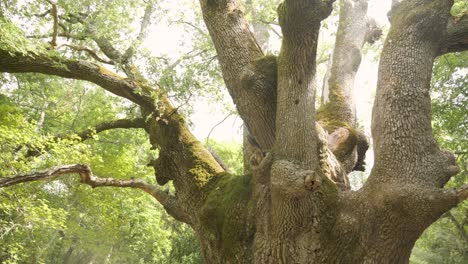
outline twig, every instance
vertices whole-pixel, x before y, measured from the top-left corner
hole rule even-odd
[[[223,123],[226,119],[232,115],[232,113],[230,113],[219,122],[213,126],[207,136],[206,141],[206,145],[209,146],[209,139],[211,135],[211,134],[217,126],[218,126]]]

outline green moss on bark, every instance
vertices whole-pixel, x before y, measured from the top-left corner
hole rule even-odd
[[[164,179],[164,184],[178,175],[169,170],[175,170],[183,173],[183,177],[188,177],[194,181],[196,187],[202,188],[209,182],[211,178],[223,171],[222,167],[218,164],[209,151],[191,133],[188,129],[186,123],[185,118],[176,111],[165,98],[161,98],[160,114],[153,113],[151,117],[153,120],[149,125],[149,129],[150,139],[153,145],[160,147],[160,164],[155,169],[162,175],[173,175],[168,179]],[[176,169],[174,164],[177,164]]]
[[[252,175],[238,176],[224,173],[215,177],[209,185],[209,189],[200,214],[200,220],[207,233],[207,237],[214,240],[213,242],[216,246],[221,251],[223,256],[229,257],[235,254],[239,250],[236,246],[244,245],[251,242],[253,233],[253,228],[247,218],[252,207],[251,201],[252,187]]]

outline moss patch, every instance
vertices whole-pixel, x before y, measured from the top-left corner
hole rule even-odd
[[[248,221],[247,217],[249,210],[253,207],[250,203],[252,190],[252,175],[241,176],[237,176],[224,173],[213,179],[201,211],[200,219],[203,226],[209,234],[221,251],[223,255],[227,257],[233,255],[236,247],[252,240],[253,230],[248,227]]]

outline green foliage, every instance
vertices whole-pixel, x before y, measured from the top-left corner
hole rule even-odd
[[[468,182],[468,155],[466,151],[468,147],[468,122],[467,118],[468,112],[468,94],[466,88],[468,84],[467,66],[468,52],[443,55],[435,62],[432,83],[433,133],[442,148],[447,149],[456,154],[461,172],[454,177],[446,185],[450,187],[457,187]],[[447,214],[427,229],[416,244],[411,257],[411,263],[451,263],[455,264],[468,263],[467,225],[468,221],[468,203],[466,201],[450,211],[453,218]],[[465,230],[464,234],[461,229]]]
[[[9,20],[5,18],[0,16],[0,36],[2,36],[0,39],[0,48],[4,50],[8,50],[10,55],[14,55],[18,53],[25,54],[29,52],[38,53],[37,46],[33,44],[30,40],[26,38],[24,32]]]
[[[250,19],[255,23],[265,23],[272,22],[277,19],[277,8],[281,1],[277,0],[273,1],[265,0],[250,0],[245,2],[247,3],[248,17]]]
[[[464,0],[455,0],[451,10],[451,14],[454,16],[458,16],[460,17],[467,14],[468,12],[468,2]]]
[[[223,161],[233,174],[240,175],[243,173],[243,154],[242,145],[236,142],[221,142],[214,140],[209,140],[206,144],[208,148],[211,148],[220,158]]]
[[[0,263],[86,263],[93,260],[97,263],[191,263],[201,263],[200,251],[192,230],[171,218],[157,202],[145,193],[137,190],[111,189],[92,190],[89,186],[80,185],[77,175],[63,177],[55,181],[31,183],[0,189]],[[145,131],[136,130],[115,130],[103,132],[84,142],[79,142],[75,135],[58,141],[53,138],[58,134],[72,134],[104,121],[125,117],[134,117],[137,113],[120,99],[84,83],[45,76],[28,74],[15,76],[9,75],[2,79],[0,86],[0,177],[41,169],[60,164],[79,163],[89,163],[97,176],[127,179],[131,177],[141,178],[154,183],[154,171],[146,166],[152,154]],[[27,156],[30,150],[39,150],[39,156]],[[45,117],[43,123],[38,122],[42,113]],[[192,243],[184,243],[185,239]]]

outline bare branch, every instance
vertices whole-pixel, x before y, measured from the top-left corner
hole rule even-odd
[[[51,9],[46,10],[45,12],[36,14],[33,14],[33,16],[40,17],[40,18],[44,17],[50,13],[51,11]]]
[[[222,120],[213,126],[209,132],[206,138],[206,141],[205,141],[208,146],[209,144],[210,137],[215,128],[220,125],[232,115],[232,113],[229,113],[229,114],[225,116]]]
[[[206,35],[206,32],[202,29],[196,25],[190,22],[181,20],[176,20],[178,21],[174,21],[174,22],[182,24],[185,24],[193,28],[198,31],[198,33],[202,35]]]
[[[83,46],[67,44],[62,44],[64,45],[60,45],[58,48],[63,47],[63,46],[71,48],[78,51],[84,51],[91,55],[93,58],[100,62],[112,65],[114,65],[116,64],[112,61],[106,60],[99,57],[95,51],[87,47]]]
[[[143,118],[139,118],[135,119],[122,119],[106,122],[101,123],[95,126],[94,128],[88,129],[77,134],[81,139],[83,141],[87,139],[91,138],[94,133],[99,133],[108,130],[120,128],[143,128],[145,127],[145,123]],[[60,135],[55,138],[64,138],[68,137],[68,135]]]
[[[460,234],[460,235],[463,239],[468,246],[468,236],[465,230],[464,225],[464,224],[457,221],[457,220],[451,212],[450,211],[446,213],[445,212],[444,216],[448,217],[455,226]]]
[[[73,164],[69,165],[64,165],[53,167],[43,171],[33,172],[26,174],[16,175],[0,179],[0,188],[27,182],[36,181],[52,180],[60,176],[70,174],[79,174],[81,183],[87,184],[93,188],[100,187],[116,187],[140,189],[149,194],[157,200],[171,213],[176,213],[175,217],[182,218],[184,219],[182,212],[175,202],[176,198],[165,191],[154,185],[148,183],[140,179],[136,179],[120,180],[112,178],[101,178],[94,176],[89,166],[82,164]]]
[[[148,29],[151,24],[151,16],[154,11],[154,4],[150,2],[146,6],[144,15],[141,22],[140,31],[138,36],[137,37],[123,55],[122,59],[121,59],[124,64],[129,62],[129,61],[134,54],[136,49],[142,41],[146,38],[148,31]]]
[[[194,58],[203,54],[207,52],[209,50],[204,49],[194,54],[193,53],[198,50],[196,49],[193,50],[180,57],[175,61],[168,66],[167,69],[170,70],[174,69],[177,65],[178,65],[184,60]]]
[[[68,38],[79,40],[83,40],[87,39],[87,36],[77,35],[73,35],[67,32],[61,32],[63,33],[58,33],[57,37],[60,37],[70,39]],[[41,35],[32,35],[26,37],[28,38],[40,39],[52,37],[52,34],[45,34]]]
[[[468,50],[468,13],[459,18],[450,18],[446,30],[446,34],[444,38],[443,37],[441,42],[438,55],[442,55],[446,53],[461,51]]]
[[[48,0],[46,1],[51,4],[52,8],[50,13],[52,14],[53,18],[53,30],[52,39],[50,43],[53,47],[56,47],[57,45],[58,26],[59,22],[58,15],[57,5],[56,1]]]

